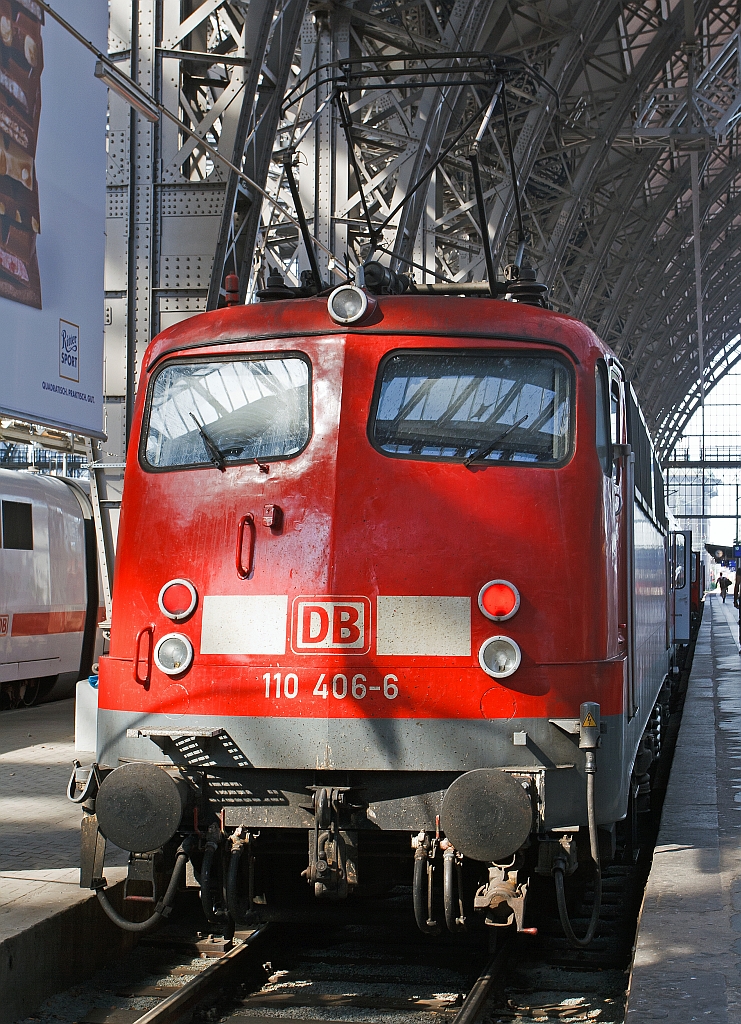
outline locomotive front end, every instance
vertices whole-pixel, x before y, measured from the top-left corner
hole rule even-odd
[[[99,888],[99,834],[131,852],[131,891],[146,883],[154,894],[158,862],[191,859],[206,915],[214,928],[249,919],[296,917],[321,900],[358,906],[397,885],[412,885],[412,905],[422,930],[438,930],[429,913],[435,860],[441,856],[444,917],[452,931],[463,927],[474,902],[492,924],[522,923],[528,876],[562,862],[573,872],[578,833],[587,834],[590,767],[598,742],[606,763],[624,759],[623,703],[626,655],[616,594],[621,567],[614,480],[600,469],[595,365],[605,354],[584,326],[566,317],[498,301],[402,297],[379,299],[361,324],[339,325],[319,298],[207,313],[164,333],[150,348],[137,401],[119,534],[110,654],[101,661],[96,783],[80,782],[89,819],[85,878]],[[626,810],[625,772],[599,775],[591,812],[609,829]]]

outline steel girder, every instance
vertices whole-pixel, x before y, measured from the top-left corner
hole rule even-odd
[[[717,384],[739,359],[741,352],[738,342],[739,326],[741,320],[741,298],[736,287],[737,273],[734,266],[741,258],[741,239],[737,236],[725,255],[727,265],[716,281],[712,292],[707,298],[709,330],[707,336],[714,355],[706,366],[705,381],[707,391]],[[661,402],[668,411],[657,434],[658,443],[664,451],[669,452],[674,448],[689,420],[700,404],[697,353],[695,347],[686,341],[676,346],[676,356],[668,378],[667,393]],[[667,364],[672,360],[665,356]]]
[[[686,286],[694,278],[694,266],[691,249],[682,245],[684,237],[678,229],[674,236],[673,251],[666,254],[672,262],[665,268],[663,288],[658,294],[653,308],[641,324],[640,340],[631,354],[633,378],[642,382],[645,401],[650,403],[660,383],[653,371],[657,361],[657,350],[661,355],[664,327],[668,321],[678,325],[691,323],[696,299]],[[714,281],[714,274],[723,271],[728,232],[732,232],[734,223],[741,213],[741,197],[737,197],[721,208],[701,235],[702,248],[706,255],[703,261],[703,273],[706,279],[704,293],[708,292]],[[714,183],[703,212],[707,213],[720,191],[741,169],[741,161],[734,161],[727,169],[727,174]],[[692,216],[681,220],[678,224],[692,230],[684,221]]]
[[[305,8],[305,0],[287,0],[276,10],[276,0],[250,0],[245,19],[244,36],[249,48],[250,64],[232,146],[231,163],[254,181],[263,184],[266,179],[281,108],[281,102],[293,60]],[[228,170],[221,220],[206,308],[217,308],[224,294],[224,277],[230,272],[237,274],[240,280],[239,290],[243,301],[248,284],[262,198],[247,186],[233,170]]]
[[[672,0],[545,0],[537,3],[485,0],[313,0],[308,10],[301,0],[111,0],[111,49],[117,60],[182,119],[197,138],[164,122],[152,129],[112,98],[109,145],[107,396],[132,395],[143,347],[154,332],[197,309],[219,304],[225,273],[236,272],[249,302],[273,268],[295,285],[309,261],[298,232],[282,152],[295,153],[295,170],[325,283],[337,282],[368,254],[370,233],[361,200],[361,185],[374,229],[385,223],[376,257],[422,280],[483,280],[484,259],[465,137],[454,147],[411,201],[387,219],[419,174],[429,168],[483,98],[481,87],[457,88],[449,79],[411,89],[384,77],[384,61],[410,51],[427,54],[432,68],[437,55],[477,49],[527,60],[560,95],[560,110],[548,91],[524,75],[509,74],[507,89],[517,171],[529,240],[526,255],[549,285],[554,307],[585,319],[623,358],[663,452],[669,452],[697,400],[697,340],[693,326],[692,221],[687,153],[661,136],[662,124],[680,123],[677,101],[687,82],[687,56],[683,48],[683,4]],[[703,163],[702,240],[706,330],[705,390],[713,386],[736,358],[740,312],[730,283],[738,258],[740,169],[736,126],[741,105],[741,68],[732,45],[738,39],[739,11],[736,0],[696,0],[697,74],[703,89],[702,124],[709,134]],[[480,162],[492,246],[500,269],[513,258],[514,195],[500,105],[481,143]],[[351,151],[333,97],[332,61],[363,58],[367,80],[347,93],[351,124]],[[271,202],[199,143],[199,137],[272,197]],[[648,126],[654,137],[634,133],[635,125]]]

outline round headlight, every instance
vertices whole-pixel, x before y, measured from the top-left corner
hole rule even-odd
[[[180,621],[188,617],[196,607],[197,601],[197,593],[193,584],[188,579],[172,579],[162,587],[158,597],[158,604],[164,615],[175,621]]]
[[[493,580],[484,585],[479,592],[478,601],[479,608],[486,617],[494,621],[503,621],[512,617],[520,607],[520,595],[516,587],[508,581],[502,580]]]
[[[162,672],[168,675],[177,675],[187,670],[193,660],[193,648],[187,637],[177,633],[172,633],[161,638],[155,647],[154,656],[155,663]]]
[[[479,663],[484,672],[497,679],[505,678],[513,674],[518,668],[521,662],[521,650],[515,641],[508,637],[502,636],[493,636],[485,641],[479,652]]]
[[[368,308],[368,297],[366,293],[356,286],[348,285],[342,285],[332,292],[328,300],[328,311],[333,320],[340,323],[353,323],[363,318]]]

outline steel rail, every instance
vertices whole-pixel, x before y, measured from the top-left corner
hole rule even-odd
[[[492,985],[501,971],[508,957],[512,941],[511,937],[504,944],[477,979],[467,994],[460,1010],[451,1024],[474,1024],[482,1012]]]
[[[137,1018],[134,1024],[169,1024],[179,1018],[189,1009],[206,998],[214,985],[222,984],[268,929],[269,925],[264,925],[251,933],[248,937],[187,983],[177,989],[156,1006],[145,1012],[141,1017]]]

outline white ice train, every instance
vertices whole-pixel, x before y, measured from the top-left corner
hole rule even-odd
[[[99,620],[99,591],[95,537],[91,503],[81,483],[67,478],[44,476],[24,471],[0,470],[0,707],[7,708],[74,695],[75,682],[89,673],[94,660]]]

